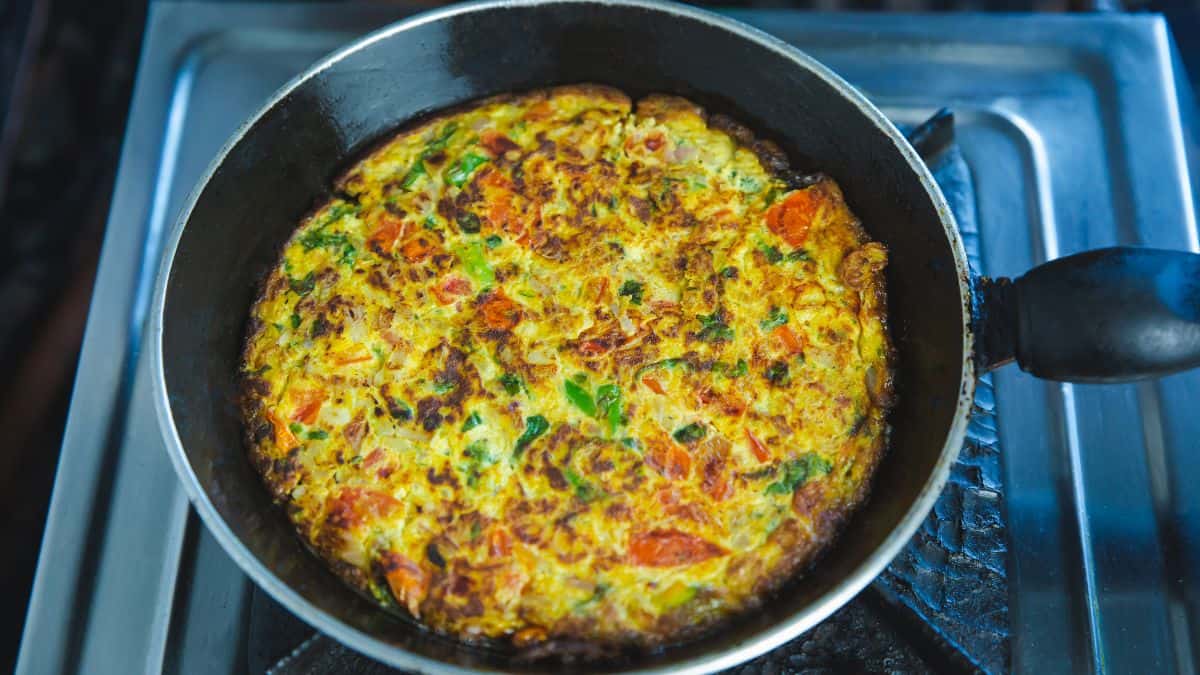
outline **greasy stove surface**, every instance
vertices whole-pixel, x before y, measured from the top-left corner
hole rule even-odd
[[[191,514],[159,438],[140,341],[148,290],[163,238],[193,183],[229,134],[275,88],[316,58],[352,37],[408,13],[396,6],[240,6],[169,3],[152,12],[18,672],[241,672],[277,657],[247,640],[252,613],[265,601]],[[889,571],[833,622],[814,631],[814,645],[839,645],[844,636],[879,630],[901,631],[895,653],[884,650],[840,667],[911,670],[962,666],[1029,671],[1195,672],[1190,645],[1200,639],[1200,492],[1187,489],[1200,478],[1200,464],[1188,461],[1200,424],[1191,410],[1200,393],[1200,374],[1186,374],[1142,385],[1082,387],[1038,382],[1010,368],[996,373],[981,388],[970,445],[934,515]],[[963,205],[977,213],[979,268],[987,274],[1014,275],[1047,258],[1116,243],[1198,249],[1184,141],[1191,120],[1177,108],[1182,85],[1164,24],[1153,17],[1040,17],[816,15],[754,12],[736,15],[808,50],[865,91],[898,123],[915,124],[944,104],[956,110],[965,181]],[[839,667],[837,659],[787,657],[775,668]],[[928,624],[943,637],[924,635]]]

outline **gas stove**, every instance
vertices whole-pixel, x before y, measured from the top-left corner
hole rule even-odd
[[[414,11],[393,5],[247,5],[164,3],[152,6],[105,244],[17,672],[382,673],[388,671],[307,628],[254,586],[213,540],[189,508],[159,437],[141,339],[148,296],[163,239],[195,180],[236,126],[286,80],[339,44]],[[822,625],[741,671],[1031,671],[1196,672],[1200,637],[1200,491],[1200,463],[1189,461],[1200,437],[1200,372],[1132,386],[1077,386],[1040,382],[1011,368],[983,376],[966,447],[935,510],[909,546],[872,586]],[[1190,97],[1163,21],[1147,16],[909,16],[742,11],[729,13],[799,46],[859,87],[900,125],[913,127],[945,105],[956,113],[956,143],[933,166],[959,220],[973,263],[983,274],[1016,275],[1045,260],[1089,248],[1117,244],[1199,249],[1189,175]]]

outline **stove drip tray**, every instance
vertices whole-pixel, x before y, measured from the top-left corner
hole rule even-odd
[[[987,374],[980,379],[965,444],[940,499],[909,545],[870,587],[820,625],[779,648],[729,672],[748,675],[765,672],[910,673],[1007,672],[1009,654],[1008,591],[1000,461],[991,378]],[[374,661],[309,628],[255,586],[246,643],[257,646],[248,653],[250,672],[277,675],[392,675],[401,672]],[[942,113],[912,131],[911,138],[921,154],[932,161],[931,168],[957,219],[970,262],[979,269],[979,243],[973,183],[963,155],[953,143],[952,116]]]

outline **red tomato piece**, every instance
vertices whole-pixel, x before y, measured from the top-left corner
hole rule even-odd
[[[810,227],[821,201],[819,192],[813,187],[791,193],[785,200],[774,204],[767,212],[767,224],[770,231],[783,239],[790,245],[795,247],[802,246],[806,239]]]
[[[700,537],[674,529],[658,529],[647,532],[634,534],[631,538],[628,549],[628,556],[634,565],[661,567],[687,565],[698,563],[711,558],[728,554],[725,549]]]
[[[318,389],[294,391],[291,395],[296,402],[296,406],[290,419],[310,425],[314,423],[326,397],[325,391]]]

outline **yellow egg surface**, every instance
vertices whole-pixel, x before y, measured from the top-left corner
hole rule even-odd
[[[497,639],[527,650],[570,651],[574,646],[652,647],[693,636],[754,605],[811,563],[862,499],[884,448],[892,385],[883,273],[888,253],[868,238],[832,180],[819,175],[796,179],[776,147],[678,97],[654,95],[637,102],[608,87],[577,85],[485,100],[427,120],[384,142],[339,180],[333,197],[300,222],[252,306],[243,358],[243,414],[252,461],[305,540],[342,578],[386,607],[467,641]]]

